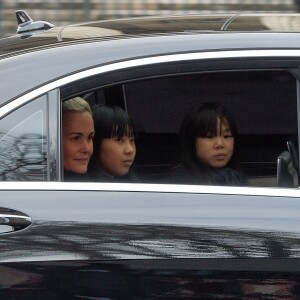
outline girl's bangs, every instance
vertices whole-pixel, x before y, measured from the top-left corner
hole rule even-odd
[[[131,137],[130,138],[135,136],[135,134],[133,126],[131,123],[132,122],[126,121],[128,122],[123,122],[115,123],[112,125],[110,138],[121,138],[125,136]]]
[[[217,122],[218,116],[215,114],[209,114],[199,120],[198,119],[198,123],[196,127],[197,129],[197,137],[206,137],[212,135],[216,135],[217,133]]]
[[[218,132],[218,129],[220,129],[220,132],[223,124],[231,131],[232,131],[229,120],[225,117],[226,116],[216,114],[212,114],[207,116],[206,117],[204,121],[202,118],[202,122],[200,121],[197,127],[197,134],[196,132],[197,137],[201,137],[216,136]],[[218,128],[217,129],[218,124],[217,120],[219,119],[220,121],[220,128]]]

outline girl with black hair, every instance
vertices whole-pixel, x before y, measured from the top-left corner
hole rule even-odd
[[[245,179],[239,170],[236,152],[237,136],[237,132],[235,124],[233,120],[224,107],[219,104],[213,103],[205,103],[189,112],[182,123],[181,132],[182,158],[181,163],[173,168],[168,176],[167,181],[173,183],[220,185],[232,185],[237,186],[245,184]]]
[[[94,143],[94,151],[89,164],[89,176],[92,181],[116,182],[127,182],[136,181],[137,179],[131,168],[134,162],[136,153],[135,137],[136,135],[134,126],[128,114],[120,107],[113,105],[96,105],[92,107],[95,130]]]

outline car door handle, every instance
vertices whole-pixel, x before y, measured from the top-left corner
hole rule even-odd
[[[4,224],[4,226],[9,226],[13,228],[13,231],[17,231],[25,228],[32,224],[32,222],[31,218],[23,213],[13,210],[8,210],[10,211],[4,213],[3,210],[6,211],[9,209],[5,209],[7,208],[1,209],[0,207],[0,232],[3,233],[10,231],[12,231],[8,229],[2,232],[1,228]]]

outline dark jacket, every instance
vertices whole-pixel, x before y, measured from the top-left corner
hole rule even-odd
[[[99,172],[97,176],[90,176],[89,178],[91,182],[112,182],[129,183],[140,182],[139,178],[136,175],[133,171],[131,171],[127,174],[123,176],[113,176],[104,172],[101,170],[99,170]]]
[[[202,176],[193,173],[183,164],[179,164],[172,169],[166,178],[166,182],[169,183],[194,184],[205,185],[205,184],[210,185],[219,185],[238,186],[242,186],[246,185],[246,178],[242,173],[227,167],[219,169],[215,168],[207,167],[200,171]]]
[[[89,180],[87,174],[80,174],[67,171],[64,171],[64,181],[67,182],[88,182]]]

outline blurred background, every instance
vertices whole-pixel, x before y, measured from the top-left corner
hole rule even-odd
[[[34,20],[45,20],[58,26],[67,24],[115,18],[133,17],[170,14],[174,15],[183,14],[187,14],[237,12],[266,12],[273,13],[277,12],[288,13],[292,13],[300,11],[300,0],[0,0],[0,36],[2,37],[16,33],[17,25],[15,14],[15,10],[26,10]]]

